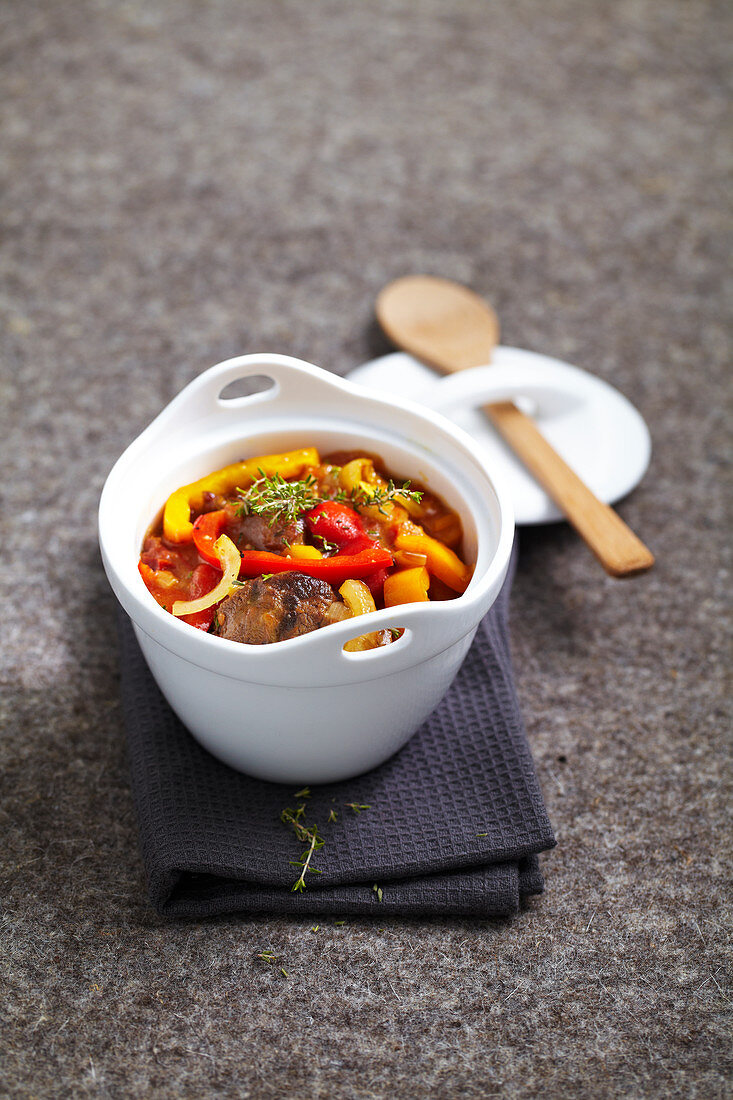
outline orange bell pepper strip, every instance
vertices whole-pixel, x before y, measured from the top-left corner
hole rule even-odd
[[[442,581],[457,593],[464,592],[471,578],[472,570],[449,548],[437,540],[425,534],[420,535],[399,533],[395,540],[395,549],[416,553],[425,554],[427,571]]]
[[[428,591],[430,580],[428,569],[424,566],[419,566],[398,571],[388,576],[384,583],[384,606],[389,607],[412,602],[425,602],[429,600]]]
[[[236,488],[246,488],[261,476],[271,477],[277,473],[286,479],[299,476],[306,467],[319,465],[320,460],[317,448],[305,448],[295,451],[252,458],[223,468],[178,489],[168,498],[164,510],[163,522],[165,538],[172,542],[189,542],[193,536],[193,525],[190,519],[191,511],[202,508],[204,493],[208,492],[223,495],[233,492]]]

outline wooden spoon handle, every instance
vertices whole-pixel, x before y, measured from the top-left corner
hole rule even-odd
[[[495,313],[485,301],[468,288],[444,279],[420,275],[402,277],[387,285],[379,294],[376,305],[377,316],[384,331],[393,342],[422,361],[447,374],[488,363],[498,339],[499,327]],[[618,578],[648,570],[654,563],[653,555],[612,509],[599,500],[554,450],[531,420],[511,402],[497,402],[486,407],[485,412],[516,454],[557,505],[610,574]]]
[[[612,508],[598,499],[544,438],[532,419],[511,402],[498,402],[484,407],[484,411],[515,453],[545,490],[591,549],[607,572],[614,577],[630,576],[649,569],[654,563],[654,556]]]

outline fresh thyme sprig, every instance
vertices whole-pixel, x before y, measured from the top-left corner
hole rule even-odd
[[[321,548],[324,553],[328,554],[337,552],[339,548],[337,544],[328,540],[323,535],[313,535],[313,538],[321,543]]]
[[[278,521],[287,522],[292,521],[305,512],[328,500],[352,504],[357,507],[375,507],[381,511],[387,503],[406,498],[419,504],[424,493],[409,489],[409,480],[397,487],[391,478],[386,486],[362,484],[349,491],[341,489],[328,496],[319,495],[316,490],[318,481],[312,474],[301,480],[287,481],[278,472],[268,478],[260,468],[260,477],[246,489],[236,489],[240,500],[237,511],[240,516],[255,515],[268,516],[271,527]],[[324,544],[325,550],[332,547],[328,544]]]
[[[385,486],[360,484],[357,488],[351,490],[348,496],[351,502],[358,506],[365,507],[375,507],[381,512],[385,504],[405,497],[419,504],[424,494],[420,491],[409,490],[410,481],[406,481],[399,488],[391,478]]]
[[[237,490],[241,502],[237,509],[239,515],[264,515],[270,517],[270,526],[274,525],[278,520],[286,522],[296,519],[300,514],[313,508],[321,499],[316,492],[317,480],[313,475],[309,475],[303,480],[287,481],[278,472],[268,478],[260,468],[260,478],[245,490]]]

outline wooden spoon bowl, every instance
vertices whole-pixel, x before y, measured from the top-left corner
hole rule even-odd
[[[450,373],[490,363],[493,350],[499,340],[499,324],[495,312],[481,297],[468,288],[445,279],[428,276],[407,276],[388,284],[379,294],[376,304],[376,315],[382,329],[392,342],[418,359],[446,373]],[[647,571],[654,563],[654,556],[611,507],[600,501],[546,440],[533,420],[511,402],[504,401],[485,406],[484,410],[494,426],[592,550],[607,572],[616,577],[624,577]]]

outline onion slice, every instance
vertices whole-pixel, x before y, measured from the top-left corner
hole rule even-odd
[[[339,587],[339,593],[354,617],[376,611],[375,601],[369,588],[362,580],[348,579]]]
[[[339,589],[339,593],[343,598],[346,606],[354,617],[376,611],[375,601],[369,588],[363,581],[356,579],[347,579]],[[343,649],[348,652],[357,652],[377,648],[381,643],[380,634],[383,632],[371,632],[346,641]]]
[[[221,535],[214,544],[213,551],[221,563],[223,574],[218,584],[208,593],[194,600],[188,601],[175,601],[172,607],[172,614],[177,617],[184,616],[205,610],[228,596],[233,586],[233,582],[238,578],[241,562],[241,556],[238,549],[229,537],[225,535]]]

